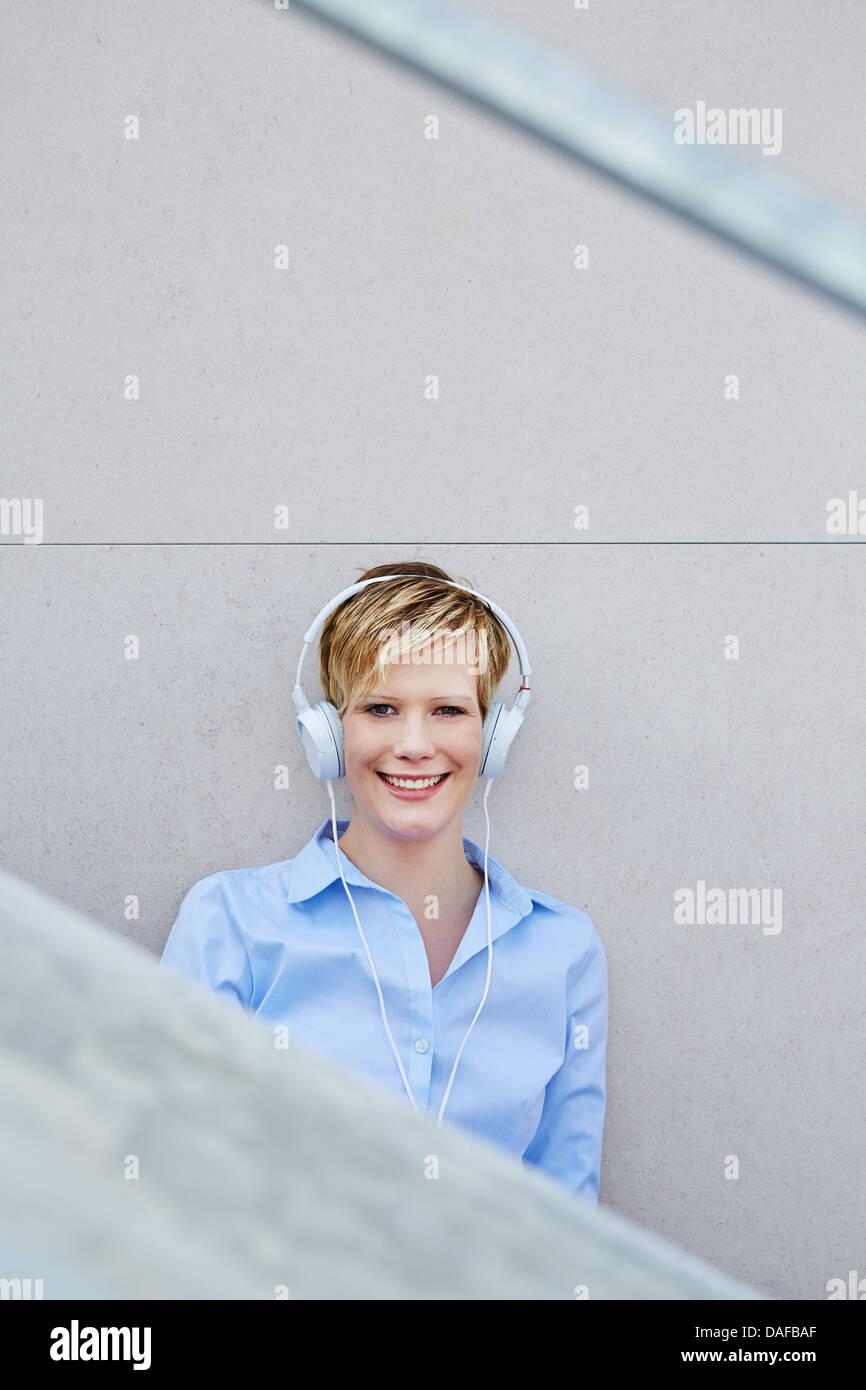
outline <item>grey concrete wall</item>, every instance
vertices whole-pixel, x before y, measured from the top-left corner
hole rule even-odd
[[[863,1078],[864,552],[853,534],[827,535],[827,501],[865,491],[863,329],[840,311],[315,22],[253,1],[4,6],[7,204],[2,251],[7,270],[2,497],[44,500],[42,544],[0,534],[3,789],[2,866],[159,954],[184,892],[205,873],[294,855],[328,812],[295,737],[290,692],[303,631],[325,600],[375,562],[427,557],[491,595],[518,621],[534,667],[534,699],[504,777],[490,795],[491,850],[519,880],[587,909],[606,944],[612,987],[602,1203],[775,1296],[824,1299],[828,1280],[866,1273]],[[491,3],[664,105],[782,109],[784,140],[778,157],[743,147],[741,157],[786,169],[866,213],[866,170],[859,158],[866,15],[857,3],[595,3],[589,8]],[[782,924],[677,922],[675,894],[697,886],[781,893]],[[467,812],[466,833],[483,838],[480,792]],[[574,246],[589,246],[589,268],[574,269]],[[573,527],[578,505],[589,507],[589,531]],[[286,764],[289,789],[274,788],[274,768]]]

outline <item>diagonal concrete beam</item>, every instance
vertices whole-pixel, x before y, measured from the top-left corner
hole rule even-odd
[[[674,113],[651,106],[599,72],[538,39],[530,31],[503,18],[453,0],[290,0],[290,8],[326,21],[390,57],[439,82],[665,208],[860,315],[866,315],[866,222],[801,181],[717,145],[675,144]]]
[[[0,871],[0,1278],[43,1280],[43,1298],[574,1299],[581,1285],[592,1299],[764,1298],[758,1293],[604,1208],[592,1208],[551,1179],[458,1127],[434,1119],[368,1081],[295,1044],[279,1051],[272,1028],[159,966],[154,956],[9,874]],[[428,1179],[431,1154],[438,1160],[439,1179]]]

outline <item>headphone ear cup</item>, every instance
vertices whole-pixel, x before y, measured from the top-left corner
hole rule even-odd
[[[343,778],[345,774],[345,761],[344,728],[339,714],[335,706],[331,702],[321,701],[318,706],[329,725],[336,754],[336,769],[331,780]]]
[[[484,722],[482,734],[482,752],[479,766],[478,777],[492,776],[499,775],[487,771],[491,746],[493,742],[494,734],[501,717],[503,708],[500,702],[492,701],[490,705]]]
[[[502,775],[508,751],[523,720],[523,711],[515,709],[504,710],[501,703],[493,702],[484,723],[482,753],[478,776],[486,778],[495,778]]]
[[[321,701],[314,706],[306,708],[297,714],[296,723],[311,770],[319,780],[337,780],[345,776],[344,735],[342,721],[336,708],[331,702]]]

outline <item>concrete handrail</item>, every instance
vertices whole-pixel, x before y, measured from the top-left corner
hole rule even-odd
[[[460,1128],[413,1111],[402,1099],[296,1044],[279,1051],[273,1029],[166,969],[148,952],[6,872],[0,875],[0,1279],[40,1279],[43,1298],[605,1299],[744,1299],[765,1297],[603,1207],[594,1209],[553,1180]]]

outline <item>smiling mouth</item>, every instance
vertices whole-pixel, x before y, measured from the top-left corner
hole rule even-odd
[[[399,776],[393,776],[377,770],[377,775],[388,784],[398,789],[409,790],[424,790],[443,782],[450,772],[421,778],[410,778]]]

